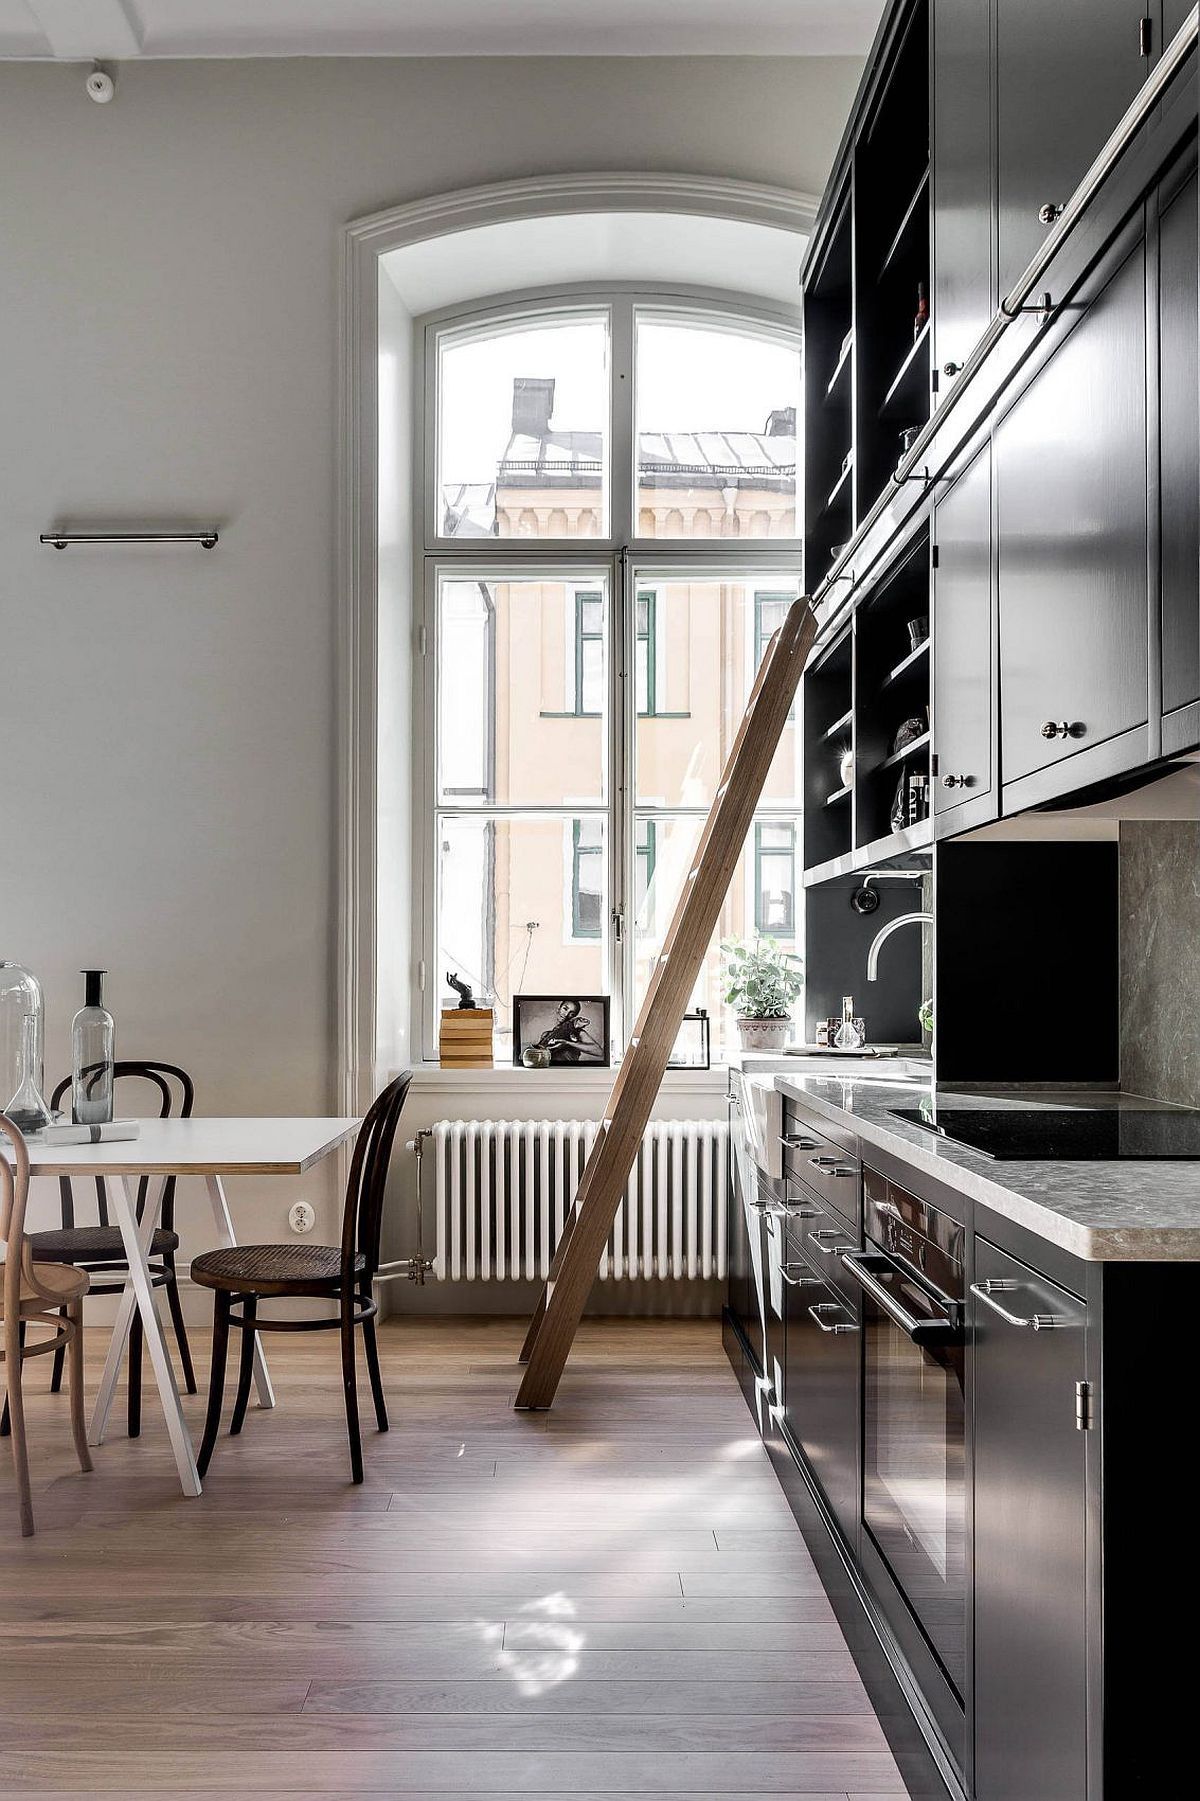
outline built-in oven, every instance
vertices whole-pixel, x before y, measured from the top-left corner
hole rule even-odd
[[[961,1708],[966,1684],[966,1569],[964,1381],[964,1228],[949,1216],[873,1172],[864,1171],[864,1250],[844,1250],[839,1261],[861,1291],[862,1379],[862,1528],[864,1544],[872,1545]]]

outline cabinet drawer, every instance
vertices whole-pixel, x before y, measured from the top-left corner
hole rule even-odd
[[[795,1183],[799,1182],[819,1200],[829,1203],[849,1222],[856,1225],[859,1218],[859,1196],[860,1166],[857,1156],[833,1140],[823,1136],[802,1124],[785,1133],[783,1143],[783,1161],[790,1194]]]

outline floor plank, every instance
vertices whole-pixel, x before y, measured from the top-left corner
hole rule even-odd
[[[221,1439],[200,1501],[181,1498],[152,1391],[142,1438],[132,1443],[116,1428],[86,1478],[73,1465],[65,1398],[49,1396],[35,1366],[27,1386],[37,1537],[17,1537],[11,1470],[0,1445],[0,1791],[7,1801],[81,1801],[120,1794],[137,1801],[433,1796],[439,1801],[577,1800],[745,1801],[764,1796],[802,1801],[897,1801],[904,1785],[709,1322],[586,1322],[556,1408],[534,1417],[513,1412],[521,1321],[390,1321],[380,1335],[394,1430],[366,1436],[366,1483],[349,1484],[336,1364],[323,1338],[269,1341],[279,1408],[251,1411],[241,1437]],[[104,1347],[98,1332],[88,1347],[92,1382]],[[203,1397],[184,1404],[198,1432]]]

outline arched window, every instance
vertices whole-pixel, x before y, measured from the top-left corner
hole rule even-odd
[[[799,338],[793,319],[698,297],[585,291],[425,320],[425,418],[416,515],[423,521],[423,707],[418,740],[427,746],[421,958],[426,970],[425,1055],[433,1055],[442,974],[452,969],[495,1003],[503,1049],[515,993],[569,996],[610,993],[617,1053],[636,1014],[767,639],[782,605],[801,590],[798,496]],[[800,910],[793,853],[800,802],[798,732],[790,721],[717,936],[796,935]],[[717,940],[694,998],[720,1020]]]

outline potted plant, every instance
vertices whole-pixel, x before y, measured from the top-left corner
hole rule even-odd
[[[766,936],[747,941],[733,940],[723,943],[725,1002],[735,1010],[742,1050],[751,1051],[777,1051],[783,1049],[791,1023],[790,1009],[803,988],[801,958]]]

